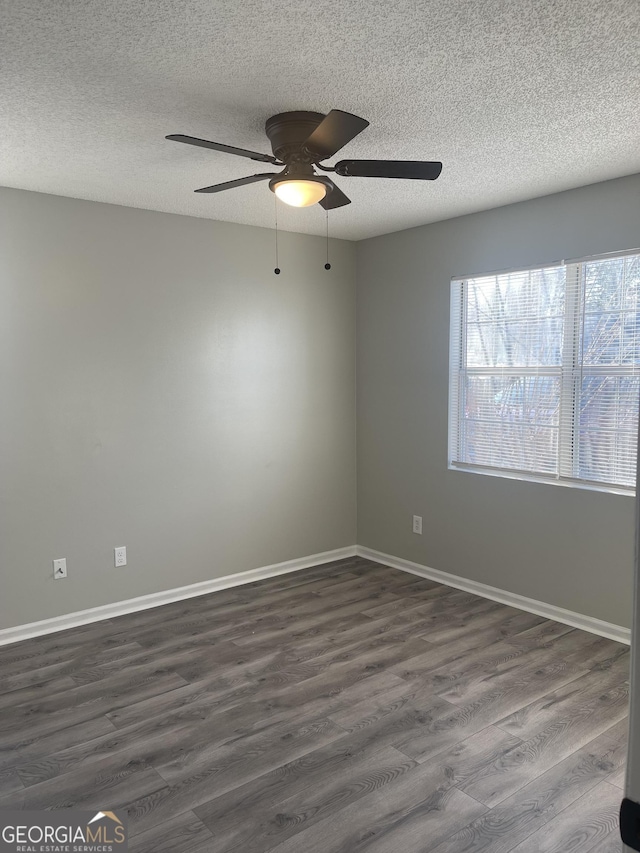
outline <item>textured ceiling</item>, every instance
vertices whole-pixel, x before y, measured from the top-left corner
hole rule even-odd
[[[195,188],[261,171],[261,164],[224,154],[164,141],[165,134],[180,132],[269,153],[263,122],[274,113],[298,108],[323,112],[336,107],[365,117],[372,125],[335,158],[441,159],[445,168],[436,183],[344,178],[339,182],[354,204],[330,213],[331,234],[349,239],[360,239],[640,171],[640,1],[631,0],[397,0],[393,4],[358,0],[304,0],[283,5],[245,0],[0,0],[0,185],[272,228],[275,198],[262,183],[213,196],[193,194]],[[324,234],[324,212],[318,206],[298,211],[279,204],[280,226],[291,231]]]

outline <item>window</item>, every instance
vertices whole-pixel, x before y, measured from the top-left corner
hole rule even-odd
[[[449,447],[449,466],[456,469],[474,470],[529,479],[589,485],[609,490],[633,492],[636,480],[636,456],[640,377],[640,254],[631,253],[452,281]]]

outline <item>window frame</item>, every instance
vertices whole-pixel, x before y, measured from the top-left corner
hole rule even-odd
[[[630,496],[636,496],[636,487],[578,477],[579,453],[575,437],[579,426],[581,384],[584,374],[598,376],[640,376],[640,365],[583,365],[581,349],[584,287],[584,264],[594,261],[617,259],[640,254],[640,249],[630,249],[572,259],[452,277],[450,281],[450,348],[449,371],[448,444],[448,470],[459,471]],[[468,301],[465,297],[465,286],[469,280],[487,277],[543,270],[565,266],[565,299],[561,365],[530,368],[530,376],[560,378],[557,474],[548,474],[512,468],[458,461],[462,455],[465,419],[464,415],[465,395],[463,388],[467,377],[497,374],[527,377],[527,367],[508,368],[468,367],[465,363]]]

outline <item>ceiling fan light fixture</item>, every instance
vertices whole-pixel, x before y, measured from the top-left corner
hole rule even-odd
[[[274,154],[270,155],[182,134],[170,134],[167,139],[234,155],[284,168],[281,173],[263,172],[197,189],[196,193],[216,193],[263,181],[269,181],[269,187],[284,203],[296,207],[308,207],[318,203],[327,211],[350,204],[350,200],[332,180],[316,173],[314,167],[343,176],[434,181],[442,171],[442,163],[434,161],[344,160],[332,166],[320,165],[325,160],[332,157],[366,128],[370,122],[347,112],[334,109],[327,114],[307,111],[291,111],[272,116],[267,121],[264,128]]]
[[[319,202],[327,195],[327,187],[323,181],[310,179],[290,178],[273,182],[272,189],[280,200],[289,205],[296,207],[307,207]]]

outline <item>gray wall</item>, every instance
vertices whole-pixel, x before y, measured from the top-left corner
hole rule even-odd
[[[2,189],[0,204],[0,627],[8,627],[355,543],[354,380],[355,246],[333,240],[333,271],[325,272],[322,239],[292,234],[281,234],[281,277],[272,275],[273,231]],[[358,540],[363,545],[623,625],[630,625],[634,503],[629,497],[447,471],[449,281],[452,276],[634,247],[639,245],[640,175],[365,241],[358,245]],[[69,580],[52,582],[51,559],[67,556]],[[127,545],[129,566],[113,569],[113,546]],[[413,513],[424,517],[424,535],[410,533]]]
[[[450,277],[478,273],[636,247],[640,244],[640,176],[633,176],[369,240],[358,245],[358,544],[625,626],[630,625],[634,532],[634,500],[630,497],[447,470],[447,428]],[[423,515],[423,536],[411,533],[411,515]]]
[[[0,627],[16,625],[355,543],[355,246],[333,240],[333,270],[324,271],[324,242],[319,238],[282,233],[280,247],[281,276],[273,275],[273,231],[5,189],[0,192]],[[69,579],[53,582],[51,560],[67,556]],[[125,544],[129,565],[113,568],[113,547]]]

